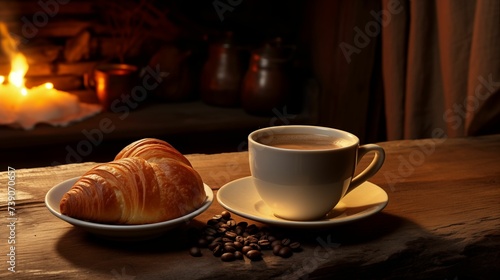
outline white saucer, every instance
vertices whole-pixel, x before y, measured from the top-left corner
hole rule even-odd
[[[236,214],[246,218],[276,226],[282,226],[304,228],[320,228],[349,222],[364,218],[374,214],[382,210],[388,204],[388,195],[382,188],[370,182],[365,182],[345,196],[324,219],[311,221],[297,221],[287,220],[274,216],[270,208],[262,201],[255,188],[251,177],[245,177],[228,183],[219,189],[217,193],[217,200],[224,208]]]
[[[47,193],[45,197],[45,203],[49,211],[57,217],[75,226],[82,228],[88,232],[108,239],[121,241],[126,240],[141,240],[153,238],[159,236],[168,231],[183,224],[187,224],[192,219],[206,210],[213,203],[213,192],[210,187],[204,184],[204,188],[207,196],[207,198],[200,208],[184,216],[174,219],[162,222],[149,224],[137,225],[118,225],[102,224],[85,221],[69,217],[60,213],[59,207],[61,198],[74,184],[80,178],[76,177],[65,181],[51,188]]]

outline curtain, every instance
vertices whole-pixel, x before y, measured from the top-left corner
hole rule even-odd
[[[312,74],[319,83],[319,93],[316,101],[318,110],[317,124],[336,128],[348,131],[358,136],[361,142],[373,142],[385,140],[384,103],[383,99],[380,48],[380,28],[369,35],[363,34],[366,24],[376,22],[370,11],[378,11],[382,8],[380,0],[375,1],[329,0],[314,0],[308,2],[308,8],[303,27],[302,38],[306,60],[311,63]]]
[[[478,134],[484,129],[489,130],[499,128],[500,124],[495,120],[500,114],[499,92],[500,84],[500,0],[486,0],[438,0],[434,1],[411,1],[401,2],[401,13],[391,15],[391,21],[382,28],[382,63],[388,139],[407,139],[429,137],[438,137],[443,134],[450,137],[464,136]],[[391,7],[397,0],[383,0],[382,7],[383,11],[391,11]]]
[[[337,1],[315,0],[313,4],[310,19],[313,24],[306,25],[311,55],[312,68],[321,86],[319,123],[351,131],[367,142],[387,140],[439,137],[459,137],[492,133],[500,133],[500,0],[428,0],[424,1],[394,0],[349,0]]]

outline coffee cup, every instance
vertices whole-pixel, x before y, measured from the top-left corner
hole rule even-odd
[[[327,127],[300,125],[288,125],[263,128],[252,132],[248,137],[250,170],[253,182],[259,195],[264,202],[273,212],[275,216],[289,220],[304,221],[322,219],[332,210],[345,195],[377,173],[382,166],[385,158],[385,153],[382,147],[374,144],[359,145],[359,138],[348,132]],[[362,157],[369,152],[374,152],[375,156],[369,166],[353,178],[357,165]]]

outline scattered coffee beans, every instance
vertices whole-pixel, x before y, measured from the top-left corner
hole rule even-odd
[[[222,211],[221,213],[221,217],[225,220],[227,221],[230,220],[231,216],[230,212],[226,211]]]
[[[214,249],[212,251],[213,255],[217,257],[223,256],[221,255],[224,253],[224,249],[222,244],[217,244],[219,245],[216,245]]]
[[[242,260],[243,258],[243,253],[239,251],[237,251],[234,253],[235,259],[237,259]]]
[[[246,255],[249,259],[253,260],[257,260],[261,259],[261,254],[262,256],[261,251],[253,249],[255,250],[251,250],[246,253]]]
[[[278,255],[284,258],[288,258],[288,257],[292,256],[293,253],[291,248],[284,246],[286,247],[282,247],[278,252]]]
[[[288,258],[292,256],[294,252],[301,252],[301,244],[288,238],[283,237],[282,234],[274,234],[267,228],[260,228],[254,224],[249,224],[246,222],[237,222],[231,218],[231,213],[224,210],[221,214],[212,216],[201,230],[195,230],[193,242],[195,246],[191,248],[189,252],[192,256],[197,257],[202,256],[201,248],[208,248],[215,257],[219,257],[222,261],[229,262],[236,260],[242,260],[245,256],[252,261],[262,260],[263,250],[272,250],[273,254],[284,258]]]
[[[293,251],[298,252],[301,250],[301,244],[298,242],[293,242],[289,244],[289,246]]]
[[[201,252],[200,248],[196,247],[191,247],[190,251],[189,251],[191,255],[191,256],[196,257],[198,257],[202,256],[202,252]]]
[[[234,261],[236,259],[234,253],[228,252],[222,254],[221,259],[223,261],[229,262],[230,261]]]

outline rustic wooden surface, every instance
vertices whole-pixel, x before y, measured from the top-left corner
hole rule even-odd
[[[225,263],[204,250],[204,257],[194,258],[188,254],[184,228],[176,230],[159,239],[142,243],[112,243],[98,239],[56,218],[44,207],[44,195],[54,185],[64,180],[80,175],[96,163],[71,164],[52,167],[16,170],[16,218],[16,274],[7,270],[6,255],[9,249],[7,242],[7,211],[6,206],[7,172],[0,173],[1,214],[0,241],[1,262],[0,279],[116,279],[251,279],[314,279],[318,278],[335,279],[495,279],[500,273],[500,135],[473,138],[400,141],[381,143],[387,154],[386,162],[380,172],[370,180],[384,189],[389,195],[389,204],[381,213],[353,223],[319,230],[285,230],[303,243],[304,250],[288,259],[281,259],[268,252],[261,261],[252,262],[248,260]],[[187,155],[207,184],[216,190],[229,181],[249,175],[247,152],[206,155],[197,154]],[[215,200],[211,207],[187,226],[199,226],[212,216],[224,210]],[[1,166],[6,170],[9,163],[2,160]],[[237,221],[246,220],[233,214]],[[366,165],[367,158],[360,165]]]

